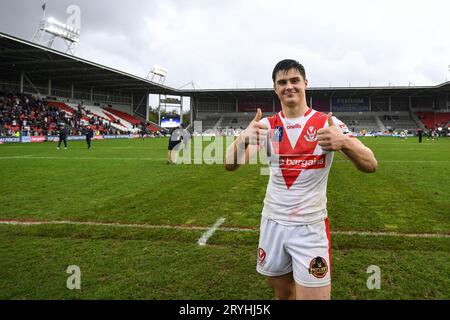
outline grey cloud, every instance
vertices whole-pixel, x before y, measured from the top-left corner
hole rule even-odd
[[[73,4],[80,6],[82,15],[81,40],[77,53],[81,57],[144,77],[155,63],[169,69],[167,84],[178,87],[192,80],[201,87],[271,87],[271,70],[276,62],[286,57],[298,59],[306,66],[310,79],[310,84],[316,86],[328,86],[331,80],[333,85],[347,86],[350,81],[354,85],[386,85],[389,81],[402,86],[410,81],[418,85],[435,84],[445,80],[450,53],[450,46],[445,43],[446,31],[450,29],[450,22],[446,16],[449,6],[446,1],[431,0],[427,3],[411,0],[406,6],[385,0],[369,3],[352,0],[337,2],[329,0],[315,1],[282,0],[278,1],[258,0],[236,1],[167,0],[162,1],[48,0],[47,5],[48,13],[64,19],[66,6]],[[0,31],[30,40],[42,14],[41,7],[43,0],[2,0],[0,4]]]

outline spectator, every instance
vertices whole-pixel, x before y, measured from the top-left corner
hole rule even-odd
[[[58,132],[59,136],[59,140],[57,148],[57,150],[61,150],[60,149],[61,142],[64,142],[64,149],[67,150],[67,131],[66,127],[64,123],[63,123],[59,125],[59,130]]]

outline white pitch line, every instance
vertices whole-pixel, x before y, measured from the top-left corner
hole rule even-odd
[[[76,221],[63,221],[65,220],[57,221],[38,221],[5,220],[0,220],[0,225],[16,225],[23,226],[46,225],[69,225],[92,226],[122,227],[150,229],[165,229],[188,230],[195,230],[206,231],[211,228],[206,227],[182,225],[162,225],[140,224],[111,223],[104,222]],[[220,230],[227,231],[233,231],[246,232],[246,231],[255,232],[259,230],[249,228],[235,227],[225,227]]]
[[[10,156],[0,157],[0,159],[26,159],[32,156],[30,155],[24,155],[20,156]]]
[[[121,227],[152,229],[165,229],[188,230],[195,230],[206,231],[198,241],[200,245],[201,238],[206,238],[205,244],[208,239],[218,228],[225,220],[224,218],[220,218],[211,228],[206,227],[182,225],[163,225],[141,224],[132,224],[116,223],[81,221],[43,221],[9,220],[0,220],[0,225],[17,225],[22,226],[45,225],[67,225],[94,226]],[[338,230],[334,231],[331,231],[331,234],[338,235],[377,236],[407,237],[420,238],[450,238],[450,234],[438,233],[409,233],[387,232],[361,231],[343,231]],[[235,227],[223,227],[219,230],[229,232],[259,232],[259,229],[255,228]]]
[[[219,226],[225,222],[225,218],[221,217],[223,218],[219,218],[216,222],[210,229],[206,231],[198,241],[197,243],[201,246],[205,246],[208,240],[218,228]]]
[[[370,236],[390,236],[403,237],[424,238],[450,238],[450,234],[434,233],[408,233],[386,232],[375,232],[355,231],[331,231],[331,234],[343,235],[347,235]]]

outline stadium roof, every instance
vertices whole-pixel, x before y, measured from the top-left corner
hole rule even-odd
[[[365,96],[374,97],[416,96],[426,96],[446,94],[450,94],[450,81],[434,86],[396,86],[374,87],[311,87],[307,88],[307,93],[314,95],[342,96],[349,97]],[[206,89],[186,90],[182,91],[187,95],[191,95],[207,97],[222,97],[245,98],[270,96],[274,94],[273,88],[255,89]]]
[[[98,90],[109,91],[119,90],[123,93],[146,92],[147,90],[151,93],[180,95],[180,91],[121,71],[67,54],[58,51],[38,44],[17,38],[0,32],[0,71],[2,79],[14,81],[19,81],[22,72],[34,81],[51,79],[55,83],[59,82],[70,83],[74,83],[74,85],[88,88],[92,87]]]
[[[147,92],[156,94],[179,95],[198,97],[227,98],[254,98],[268,97],[274,95],[273,88],[225,89],[203,89],[179,90],[150,81],[131,74],[108,67],[31,42],[8,35],[0,32],[0,71],[2,80],[19,81],[22,72],[28,76],[34,81],[50,79],[54,82],[72,83],[76,86],[86,87],[104,91],[113,91],[117,90],[123,93],[138,93]],[[354,97],[363,95],[372,97],[417,96],[424,96],[450,94],[450,81],[434,86],[396,86],[374,87],[311,87],[307,89],[308,94],[319,95]]]

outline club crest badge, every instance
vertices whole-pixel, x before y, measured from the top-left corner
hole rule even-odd
[[[311,126],[307,128],[305,136],[304,136],[306,141],[311,142],[313,142],[317,141],[317,129],[313,126]]]

